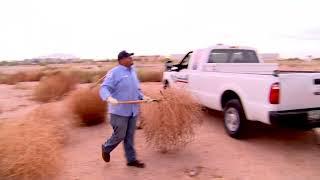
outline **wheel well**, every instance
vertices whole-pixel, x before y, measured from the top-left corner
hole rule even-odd
[[[239,98],[238,94],[231,90],[228,90],[224,92],[221,99],[221,104],[222,108],[224,108],[227,102],[232,99],[237,99],[241,101],[240,96]]]

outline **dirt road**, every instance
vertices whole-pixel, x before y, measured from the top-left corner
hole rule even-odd
[[[146,144],[143,135],[143,130],[138,130],[136,134],[136,148],[139,159],[143,160],[147,166],[145,169],[140,169],[130,168],[126,166],[122,144],[111,154],[111,162],[107,164],[101,159],[101,144],[107,137],[111,135],[112,129],[106,124],[90,127],[81,127],[73,128],[70,133],[70,137],[67,144],[64,148],[64,153],[65,163],[61,171],[55,179],[58,180],[79,180],[138,179],[223,179],[240,180],[263,179],[282,179],[295,180],[307,179],[313,180],[320,179],[320,147],[315,142],[315,136],[312,131],[305,132],[281,129],[258,125],[253,128],[249,138],[245,140],[235,140],[227,136],[224,131],[223,127],[221,114],[213,111],[205,112],[205,118],[202,126],[197,129],[195,140],[182,151],[177,153],[161,154],[155,151]],[[14,111],[6,112],[6,109],[14,109],[9,101],[23,100],[24,106],[29,105],[34,106],[34,102],[26,100],[28,91],[14,88],[11,86],[1,86],[1,92],[0,97],[4,112],[2,112],[0,117],[11,117],[15,111],[17,116],[22,109],[28,107],[21,107]],[[158,88],[159,84],[144,84],[144,90]],[[25,92],[25,97],[12,97]],[[9,93],[8,97],[5,93]]]
[[[58,179],[125,179],[232,179],[236,180],[259,179],[320,179],[320,150],[319,146],[315,144],[315,136],[312,131],[306,132],[302,132],[290,130],[271,128],[266,126],[258,125],[254,126],[250,134],[251,138],[239,141],[228,137],[225,133],[223,127],[221,114],[213,111],[205,112],[205,119],[203,124],[197,131],[195,140],[181,152],[168,154],[161,154],[155,151],[146,144],[144,138],[142,129],[137,131],[136,140],[136,146],[139,158],[147,163],[147,168],[143,169],[126,168],[122,144],[112,153],[111,162],[107,164],[102,161],[100,147],[105,138],[111,135],[112,129],[106,124],[93,127],[72,129],[72,135],[69,143],[65,150],[66,163],[63,171]],[[143,86],[144,91],[147,92],[160,88],[158,84],[148,83]]]
[[[213,114],[207,114],[206,119],[202,127],[197,130],[196,140],[183,151],[175,154],[161,154],[148,147],[145,143],[142,131],[137,131],[136,142],[137,151],[140,159],[147,163],[147,169],[135,169],[126,167],[122,145],[113,152],[111,162],[107,164],[103,162],[100,156],[100,147],[105,138],[111,134],[111,128],[104,124],[94,127],[81,128],[73,129],[72,138],[65,149],[66,164],[63,171],[58,179],[130,179],[216,179],[237,179],[241,180],[250,179],[319,179],[320,175],[320,150],[314,142],[314,136],[312,132],[299,132],[263,127],[256,127],[253,134],[254,138],[240,141],[232,139],[225,135],[221,121],[221,117]],[[199,174],[194,177],[190,177],[192,170],[199,170]]]

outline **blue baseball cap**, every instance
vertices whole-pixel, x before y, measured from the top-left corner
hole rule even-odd
[[[130,57],[134,55],[134,53],[129,53],[124,50],[122,51],[118,54],[118,60],[119,60]]]

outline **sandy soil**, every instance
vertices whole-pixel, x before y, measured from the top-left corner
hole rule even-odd
[[[33,90],[37,83],[38,82],[22,82],[15,85],[8,85],[0,84],[0,120],[14,118],[22,116],[27,112],[34,108],[36,106],[38,106],[38,103],[32,100],[32,96]]]
[[[122,144],[111,155],[111,163],[105,163],[101,157],[101,143],[112,134],[112,129],[107,123],[91,127],[79,127],[71,129],[69,141],[63,149],[65,161],[61,171],[54,180],[80,180],[133,179],[226,179],[236,180],[259,179],[283,179],[294,180],[306,179],[315,180],[320,178],[320,147],[315,142],[316,137],[312,131],[305,132],[274,128],[258,124],[251,128],[250,138],[243,140],[236,140],[229,137],[225,134],[223,127],[221,114],[214,111],[205,112],[205,117],[202,126],[197,129],[195,140],[182,151],[177,153],[161,154],[149,147],[145,142],[143,134],[143,130],[138,130],[136,134],[136,148],[139,159],[143,160],[147,166],[145,169],[140,169],[130,168],[126,166]],[[0,121],[6,119],[11,119],[23,115],[38,105],[35,101],[30,100],[35,83],[23,83],[22,88],[17,88],[16,85],[0,85]],[[161,85],[153,83],[143,84],[144,91],[157,90]]]

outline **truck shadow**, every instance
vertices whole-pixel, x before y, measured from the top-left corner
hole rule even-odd
[[[286,128],[276,127],[269,125],[264,124],[259,122],[255,122],[251,121],[250,123],[249,121],[249,126],[245,136],[243,140],[249,141],[264,140],[268,141],[281,142],[287,142],[285,143],[293,142],[297,142],[314,144],[314,146],[317,142],[317,136],[315,132],[311,130],[301,130],[290,128]],[[210,124],[216,128],[218,127],[223,130],[221,130],[221,132],[228,136],[224,131],[223,114],[222,112],[217,111],[210,109],[203,109],[204,113],[209,119],[209,124]]]

